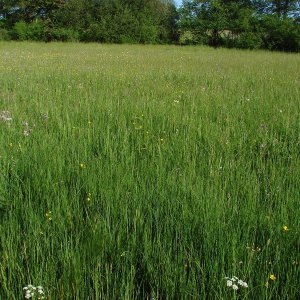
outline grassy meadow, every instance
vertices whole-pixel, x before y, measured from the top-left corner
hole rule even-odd
[[[192,299],[263,299],[298,300],[300,294],[300,54],[243,51],[200,47],[39,43],[0,42],[0,300],[24,299],[23,287],[31,284],[44,287],[46,300],[78,299],[139,300]],[[236,276],[247,283],[249,287],[233,290],[226,278]]]

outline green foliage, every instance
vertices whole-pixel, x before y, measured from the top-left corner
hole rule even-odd
[[[71,29],[63,28],[57,28],[52,31],[52,39],[55,41],[61,41],[65,42],[70,41],[70,42],[79,41],[80,37],[80,33],[77,31]]]
[[[16,22],[11,32],[11,35],[13,39],[20,40],[20,41],[27,40],[28,36],[28,25],[27,23],[23,21]]]
[[[260,35],[258,35],[252,32],[243,32],[237,37],[233,44],[233,46],[238,48],[253,49],[258,49],[262,48],[263,42],[263,41]]]
[[[253,49],[266,48],[271,50],[292,51],[299,51],[300,36],[299,7],[299,1],[293,0],[265,0],[261,1],[255,0],[185,0],[181,7],[177,9],[172,0],[53,0],[1,0],[0,5],[0,19],[4,29],[9,31],[10,38],[20,40],[36,40],[49,41],[53,40],[68,41],[76,40],[109,43],[139,43],[150,44],[169,43],[190,44],[205,44],[217,47],[222,46]],[[7,32],[2,30],[2,38],[7,37]]]
[[[182,45],[187,45],[196,44],[194,35],[193,34],[191,31],[184,31],[180,33],[179,39],[179,43]]]
[[[0,27],[0,41],[6,41],[11,39],[11,37],[8,30],[5,29]]]
[[[291,20],[287,18],[280,18],[276,16],[266,16],[262,21],[262,27],[264,31],[263,39],[265,47],[271,50],[292,51],[300,51],[300,25],[296,24]]]
[[[40,40],[44,40],[45,36],[45,26],[44,22],[38,19],[27,25],[27,39],[30,40],[34,40],[38,41]]]
[[[44,24],[41,20],[37,20],[29,24],[22,21],[16,23],[13,28],[10,32],[11,37],[14,39],[22,41],[27,40],[34,40],[39,41],[44,40],[45,36],[45,29]]]
[[[143,43],[156,43],[159,41],[158,34],[158,29],[155,25],[150,23],[150,24],[145,23],[140,26],[140,41]]]
[[[194,37],[198,36],[198,40],[213,46],[223,46],[254,49],[265,48],[273,50],[292,51],[299,52],[300,35],[299,37],[300,24],[296,22],[294,11],[295,7],[295,1],[263,1],[258,3],[257,1],[236,1],[214,0],[203,1],[193,0],[188,0],[183,2],[183,6],[179,11],[181,16],[179,26],[181,32],[191,32]]]
[[[11,38],[9,33],[7,29],[5,29],[5,22],[2,20],[0,20],[0,41],[10,40],[10,38]]]

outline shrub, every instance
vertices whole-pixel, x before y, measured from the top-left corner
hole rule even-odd
[[[61,28],[57,28],[52,31],[52,39],[56,41],[77,41],[80,39],[80,35],[79,32],[72,29]]]
[[[44,40],[45,36],[45,27],[44,23],[40,20],[35,20],[35,21],[29,24],[22,21],[15,23],[15,24],[13,28],[10,32],[11,39],[23,41],[24,40],[33,40],[37,41],[40,40]]]
[[[6,41],[11,39],[10,36],[9,31],[5,29],[1,28],[0,29],[0,40],[4,40]]]
[[[235,38],[236,39],[231,40],[231,44],[230,46],[238,48],[249,49],[257,49],[261,48],[263,42],[260,35],[252,32],[244,32],[240,34]]]
[[[262,21],[262,27],[264,31],[263,37],[264,47],[271,50],[289,51],[293,51],[295,52],[300,51],[300,25],[294,22],[293,20],[286,18],[283,19],[276,16],[266,16]]]
[[[45,38],[45,24],[40,20],[35,20],[35,21],[27,25],[27,29],[26,36],[28,40],[33,40],[37,41],[44,40]]]
[[[194,35],[190,30],[186,30],[186,31],[181,32],[179,36],[179,42],[182,46],[183,45],[195,44],[195,40]]]
[[[15,24],[13,28],[10,33],[12,39],[19,40],[26,40],[27,38],[27,31],[28,25],[23,21],[22,21],[15,23]]]

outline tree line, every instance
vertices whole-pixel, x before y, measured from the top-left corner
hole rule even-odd
[[[158,44],[173,43],[182,45],[191,44],[203,44],[215,46],[256,49],[264,48],[272,50],[293,51],[300,51],[300,1],[290,0],[184,0],[182,6],[177,8],[172,0],[0,0],[0,40],[76,41],[111,43],[149,43]]]

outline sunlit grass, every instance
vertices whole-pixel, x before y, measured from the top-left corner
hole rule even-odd
[[[280,53],[241,51],[198,47],[15,43],[0,43],[0,112],[6,112],[0,120],[0,299],[24,299],[22,288],[29,284],[43,286],[47,299],[233,299],[299,299],[300,147],[300,56]],[[225,276],[243,278],[249,287],[235,291],[226,285]]]

